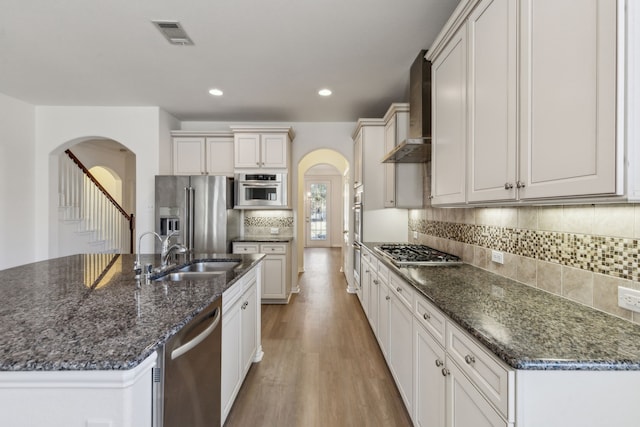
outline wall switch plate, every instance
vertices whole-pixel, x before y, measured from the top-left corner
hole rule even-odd
[[[640,291],[620,286],[618,288],[618,306],[636,312],[640,312]]]
[[[491,255],[491,259],[492,261],[500,264],[504,264],[504,255],[503,253],[498,251],[492,250]]]
[[[413,231],[413,238],[416,239],[418,238],[418,233],[417,231]]]
[[[279,234],[279,228],[275,227],[271,227],[270,230],[270,234],[275,235]]]

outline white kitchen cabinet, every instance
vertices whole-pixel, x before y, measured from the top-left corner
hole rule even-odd
[[[261,323],[260,316],[260,304],[256,297],[260,290],[261,274],[261,265],[259,264],[223,293],[222,321],[221,374],[221,396],[222,424],[226,419],[249,369],[251,363],[260,361],[263,357],[260,332]]]
[[[366,316],[369,320],[369,303],[371,291],[371,283],[372,269],[370,263],[363,258],[361,266],[361,286],[362,290],[361,295],[361,305]]]
[[[432,69],[432,103],[433,107],[432,150],[432,187],[431,191],[432,205],[447,205],[464,204],[466,200],[466,184],[467,106],[467,25],[462,25],[448,41],[440,54],[433,60]]]
[[[290,144],[293,137],[293,132],[291,128],[267,128],[241,127],[231,126],[234,133],[234,166],[236,170],[259,169],[288,169],[290,161]]]
[[[415,379],[414,390],[415,401],[413,419],[415,425],[421,427],[441,427],[445,425],[445,376],[441,373],[445,363],[445,350],[416,318],[413,324],[414,354],[414,375]]]
[[[250,254],[263,253],[266,255],[262,263],[262,271],[263,277],[260,297],[261,303],[287,303],[291,293],[291,277],[289,273],[290,261],[290,254],[289,243],[283,242],[272,243],[250,242],[233,242],[233,253],[239,253]]]
[[[354,188],[358,187],[362,185],[363,178],[362,163],[363,159],[362,136],[362,132],[358,132],[354,139],[354,177],[353,175]]]
[[[384,183],[384,208],[423,208],[423,165],[419,163],[383,163]],[[409,126],[409,103],[393,103],[383,118],[385,122],[384,137],[385,155],[393,150],[398,144],[406,140]]]
[[[524,187],[520,188],[520,199],[616,194],[616,118],[618,113],[616,101],[617,39],[617,0],[570,1],[540,0],[521,0],[520,91],[520,179]]]
[[[411,304],[407,305],[407,299],[413,300],[413,292],[401,284],[402,280],[391,273],[389,280],[390,293],[389,310],[389,337],[388,360],[390,370],[409,414],[413,414],[413,382],[414,378],[413,365],[412,309]]]
[[[382,276],[378,291],[378,331],[376,335],[379,345],[387,363],[389,363],[388,353],[389,343],[389,332],[390,328],[389,319],[391,292],[388,283],[388,276],[386,278]]]
[[[173,131],[173,175],[225,175],[231,177],[234,175],[233,164],[233,135],[230,133],[210,133],[179,131]]]
[[[517,193],[517,128],[517,107],[516,103],[517,87],[517,43],[517,3],[512,0],[482,0],[468,17],[468,52],[469,63],[468,90],[469,100],[468,187],[467,194],[469,202],[496,200],[515,200]]]
[[[384,180],[383,165],[381,161],[385,153],[384,140],[384,119],[359,119],[356,126],[356,129],[352,137],[355,142],[354,149],[354,163],[359,166],[361,176],[359,181],[363,187],[363,210],[375,210],[384,208]],[[358,176],[354,175],[354,184],[358,181]],[[359,171],[353,171],[357,174]]]
[[[627,37],[624,31],[626,6],[618,0],[571,0],[560,2],[552,0],[467,0],[461,2],[429,50],[426,58],[433,62],[434,118],[432,177],[433,205],[454,206],[464,203],[527,203],[593,199],[603,201],[625,194],[624,174],[629,172],[627,197],[634,198],[633,168],[628,168],[623,156],[625,136],[621,125],[630,118],[625,116],[622,87],[626,84],[624,73]],[[459,155],[466,148],[466,168]],[[467,183],[461,187],[459,178],[465,174]],[[466,147],[457,143],[466,138]]]

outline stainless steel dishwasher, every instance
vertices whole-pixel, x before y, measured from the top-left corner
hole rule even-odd
[[[162,368],[154,373],[157,394],[154,400],[154,427],[204,427],[221,426],[221,321],[222,315],[221,298],[218,298],[183,328],[166,343],[158,365]]]

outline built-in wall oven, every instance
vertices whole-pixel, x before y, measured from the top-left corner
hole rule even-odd
[[[354,224],[353,247],[354,280],[359,296],[361,287],[360,285],[361,253],[361,249],[360,249],[363,237],[362,230],[362,206],[363,208],[362,199],[363,194],[362,191],[362,186],[356,188],[354,199],[354,204],[353,209],[354,217],[353,226]]]
[[[288,186],[286,173],[276,173],[272,174],[262,173],[241,173],[235,175],[235,183],[236,187],[235,191],[236,199],[235,208],[244,209],[267,208],[287,208],[288,200],[287,190]]]

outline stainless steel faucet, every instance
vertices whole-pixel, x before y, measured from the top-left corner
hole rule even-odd
[[[163,241],[159,234],[155,232],[151,231],[150,231],[142,233],[139,237],[136,256],[136,260],[134,264],[134,270],[138,276],[142,271],[142,266],[140,262],[140,246],[142,238],[147,235],[152,234],[156,236],[160,241],[162,243]],[[144,271],[145,275],[146,274],[150,272]]]
[[[162,241],[161,264],[160,269],[163,270],[168,267],[168,262],[169,258],[173,252],[180,253],[187,253],[187,248],[183,244],[177,243],[169,246],[170,238],[179,232],[175,231],[170,234]]]

